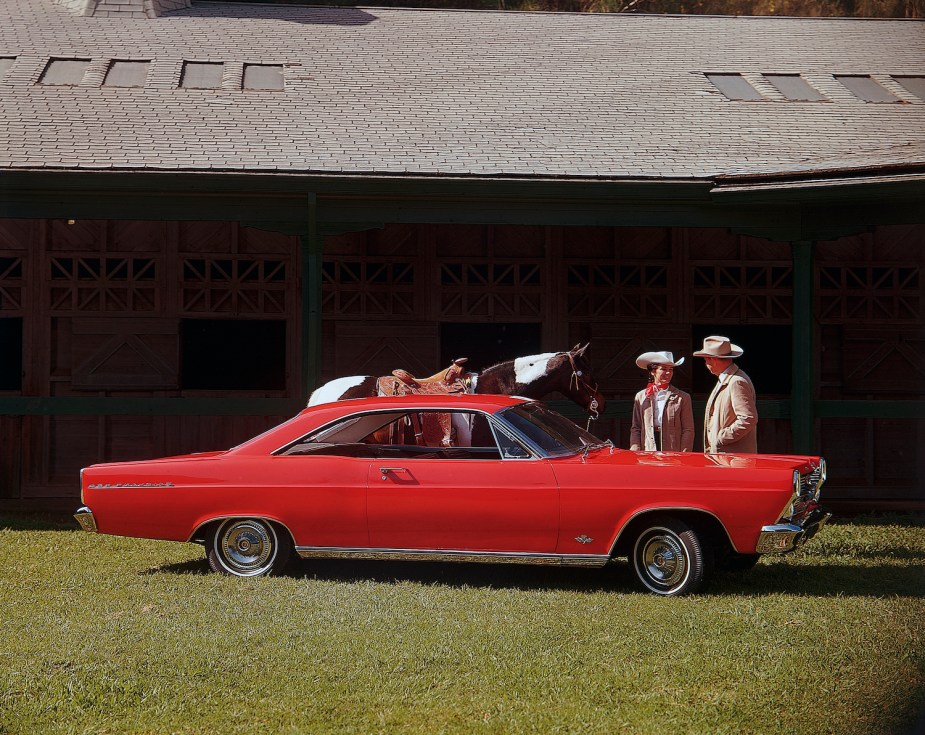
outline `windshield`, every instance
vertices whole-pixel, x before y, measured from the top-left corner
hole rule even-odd
[[[601,440],[578,426],[570,420],[538,403],[532,402],[512,407],[499,412],[498,416],[504,420],[548,456],[558,456],[580,452],[588,445],[601,445]]]

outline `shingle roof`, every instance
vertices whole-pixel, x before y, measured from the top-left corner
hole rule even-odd
[[[625,178],[692,178],[925,165],[925,103],[893,78],[925,75],[925,23],[914,21],[484,12],[362,8],[325,8],[200,2],[158,18],[78,17],[49,0],[0,0],[0,57],[16,59],[0,77],[0,169],[132,169],[400,175]],[[224,62],[223,89],[186,89],[178,86],[184,60]],[[151,60],[144,88],[112,88],[102,82],[112,59]],[[78,87],[39,84],[50,58],[82,58],[92,62]],[[251,63],[284,65],[284,91],[241,90],[242,67]],[[799,74],[828,101],[788,102],[761,74]],[[894,103],[862,102],[832,75],[871,75],[901,101]],[[766,99],[748,103],[727,99],[704,73],[741,73]]]

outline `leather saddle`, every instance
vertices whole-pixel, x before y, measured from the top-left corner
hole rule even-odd
[[[405,392],[433,394],[466,392],[471,384],[470,374],[466,372],[463,366],[467,362],[467,358],[458,358],[450,366],[427,378],[422,379],[413,377],[408,371],[401,369],[392,370],[392,376],[398,379],[402,385],[411,390]]]
[[[425,394],[431,395],[457,393],[464,393],[470,390],[472,381],[471,374],[465,371],[464,365],[468,358],[455,359],[449,367],[440,371],[434,375],[423,379],[413,377],[408,371],[401,369],[394,370],[391,375],[378,378],[377,385],[379,395],[392,395]]]
[[[430,395],[437,395],[467,393],[471,390],[472,382],[471,373],[466,372],[463,366],[467,362],[467,358],[458,358],[450,366],[427,378],[419,379],[402,369],[393,370],[391,375],[377,378],[377,393],[382,396],[417,394]],[[452,446],[453,442],[452,414],[427,413],[414,415],[411,419],[416,443],[427,446]]]

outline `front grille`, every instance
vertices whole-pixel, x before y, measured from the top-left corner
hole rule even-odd
[[[811,472],[806,474],[801,475],[801,495],[815,494],[816,489],[820,482],[822,475],[822,466],[820,465]]]

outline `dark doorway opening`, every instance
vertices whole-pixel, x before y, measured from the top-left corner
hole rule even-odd
[[[23,366],[23,318],[13,317],[11,318],[0,318],[0,391],[22,391]]]
[[[441,323],[440,328],[440,366],[447,365],[455,358],[468,357],[467,368],[474,371],[481,371],[490,366],[503,361],[542,352],[540,345],[542,325],[538,323]]]
[[[281,320],[236,320],[182,319],[181,324],[181,388],[208,390],[284,390],[286,385],[286,322]]]
[[[693,325],[692,330],[692,344],[694,353],[702,348],[704,338],[713,335],[724,336],[744,350],[743,355],[734,361],[751,378],[759,398],[786,398],[792,393],[792,327],[788,325]],[[699,397],[710,394],[717,379],[706,370],[701,357],[693,360],[693,391]]]

